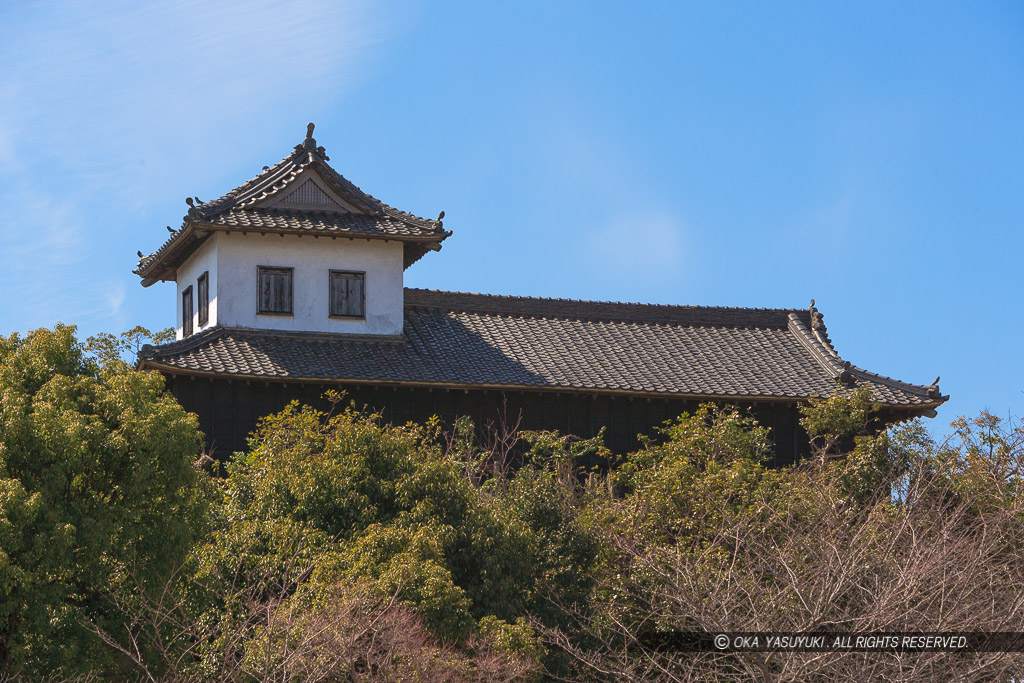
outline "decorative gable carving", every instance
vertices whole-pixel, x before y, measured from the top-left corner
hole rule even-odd
[[[276,196],[271,197],[261,205],[267,207],[292,208],[312,210],[321,210],[352,213],[360,213],[356,209],[331,189],[330,190],[315,172],[307,171],[295,180],[293,188],[284,190]]]
[[[326,208],[330,208],[343,209],[343,207],[335,201],[311,179],[307,178],[301,185],[288,194],[281,200],[280,204],[297,205],[314,205]]]
[[[289,155],[273,166],[264,166],[261,173],[216,199],[203,202],[194,197],[187,198],[188,212],[177,230],[168,229],[170,236],[155,252],[145,256],[140,252],[138,266],[134,271],[147,287],[158,281],[176,281],[178,268],[215,232],[263,232],[270,230],[305,235],[359,235],[371,239],[395,240],[403,243],[403,267],[407,268],[428,252],[439,250],[442,242],[452,233],[443,229],[443,211],[436,220],[425,219],[393,208],[362,191],[328,165],[329,157],[312,136],[314,124],[308,124],[305,138]]]

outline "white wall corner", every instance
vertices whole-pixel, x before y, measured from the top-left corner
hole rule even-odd
[[[216,251],[217,295],[217,322],[225,327],[341,333],[368,335],[397,335],[402,333],[404,321],[404,291],[403,246],[400,241],[341,237],[322,237],[231,232],[218,235]],[[365,272],[365,317],[361,319],[337,319],[329,316],[331,270]],[[292,315],[262,315],[258,313],[259,295],[258,270],[262,266],[293,269]]]

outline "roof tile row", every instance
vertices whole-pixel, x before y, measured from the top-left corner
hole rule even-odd
[[[434,231],[390,217],[328,211],[266,208],[234,209],[216,215],[203,221],[207,224],[241,229],[266,230],[270,231],[281,230],[303,232],[336,233],[367,235],[381,235],[399,237],[429,237],[437,235]]]
[[[407,244],[405,263],[407,268],[428,250],[421,241],[440,243],[451,233],[443,229],[442,221],[427,219],[396,209],[365,193],[326,163],[328,159],[322,147],[317,147],[310,128],[306,139],[286,158],[220,197],[204,203],[195,198],[188,199],[189,208],[181,226],[153,253],[141,257],[135,270],[148,285],[155,278],[168,277],[181,259],[186,257],[204,237],[190,227],[197,225],[233,230],[278,230],[302,233],[340,233],[376,237],[391,237],[401,240],[417,240],[417,244]],[[304,173],[311,168],[350,205],[360,213],[348,213],[342,210],[306,211],[271,208],[260,206],[286,190]]]
[[[645,394],[802,400],[826,396],[852,385],[868,385],[876,401],[891,406],[927,408],[945,401],[936,388],[908,384],[821,358],[822,352],[800,336],[810,334],[802,321],[809,311],[641,305],[523,298],[413,290],[406,290],[405,329],[401,338],[354,337],[349,335],[216,328],[179,342],[143,350],[139,365],[168,371],[285,380],[312,380],[549,389]],[[843,369],[849,372],[844,383],[837,382]],[[792,314],[801,324],[789,324]]]

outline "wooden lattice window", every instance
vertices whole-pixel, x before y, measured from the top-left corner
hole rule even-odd
[[[193,291],[191,286],[187,286],[182,293],[182,333],[183,337],[190,336],[193,332]]]
[[[365,318],[365,273],[359,272],[330,270],[330,317],[339,318]]]
[[[208,271],[200,275],[197,281],[198,319],[198,325],[200,328],[206,325],[209,319],[209,286],[208,284],[209,278]]]
[[[291,315],[293,311],[293,268],[272,267],[258,266],[259,290],[259,302],[258,313],[273,315]]]

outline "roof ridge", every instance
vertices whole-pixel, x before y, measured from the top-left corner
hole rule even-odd
[[[328,176],[327,181],[334,180],[350,192],[355,192],[363,199],[374,205],[380,212],[408,223],[412,223],[424,227],[431,227],[438,232],[442,231],[442,219],[444,214],[443,210],[437,219],[429,219],[395,208],[363,190],[327,163],[317,163],[316,166],[321,166]]]
[[[824,349],[838,360],[842,360],[833,345],[823,319],[824,317],[816,307],[814,299],[811,299],[807,312],[809,317],[809,328],[814,337],[821,343]]]
[[[831,372],[837,381],[842,381],[847,379],[849,375],[848,371],[851,366],[849,362],[843,361],[834,351],[827,348],[818,337],[807,328],[797,313],[789,313],[789,329],[797,339],[811,354],[814,359],[825,369]]]
[[[326,341],[337,342],[340,338],[347,342],[370,341],[375,342],[406,343],[405,335],[358,334],[317,331],[287,330],[225,326],[218,324],[182,339],[162,344],[154,345],[146,344],[141,347],[138,356],[139,361],[146,360],[158,360],[162,357],[181,353],[193,350],[221,337],[272,337],[295,338],[314,341]]]
[[[136,367],[141,361],[158,358],[164,355],[168,355],[192,350],[229,333],[230,329],[215,324],[209,328],[179,340],[157,345],[145,344],[141,347],[137,355]]]
[[[787,316],[794,309],[779,309],[738,307],[692,306],[673,304],[654,304],[634,302],[616,302],[455,292],[437,290],[405,288],[405,306],[511,315],[526,317],[560,318],[679,324],[785,328],[788,322]]]
[[[421,288],[406,287],[404,292],[416,295],[424,293],[428,294],[447,295],[493,299],[535,301],[544,301],[574,303],[632,306],[667,309],[689,309],[774,312],[797,313],[803,309],[767,307],[717,306],[712,305],[668,304],[588,299],[579,299],[555,297],[543,297],[524,295],[497,294]]]
[[[312,134],[314,123],[307,125],[307,135],[304,141],[295,147],[291,153],[271,167],[264,167],[263,171],[220,197],[190,209],[187,218],[209,218],[232,208],[247,208],[271,195],[282,191],[309,168],[316,167],[330,184],[337,185],[343,194],[351,194],[356,203],[382,214],[389,214],[401,220],[418,224],[422,227],[435,227],[440,230],[439,220],[431,220],[392,207],[362,190],[327,163],[329,159],[324,148],[317,146]]]
[[[314,124],[309,123],[305,140],[295,147],[291,153],[272,167],[264,167],[262,172],[214,200],[203,202],[196,197],[186,198],[188,209],[179,229],[170,231],[170,236],[154,251],[147,255],[141,253],[134,272],[143,278],[143,285],[148,286],[162,275],[156,272],[164,255],[176,245],[202,241],[208,234],[196,234],[188,229],[195,224],[206,225],[233,211],[270,210],[274,213],[283,212],[284,208],[256,206],[259,202],[284,191],[309,169],[318,174],[328,186],[341,195],[356,208],[358,214],[403,223],[413,232],[428,232],[432,234],[414,235],[409,239],[425,243],[435,240],[438,244],[407,250],[403,263],[407,268],[427,251],[439,248],[439,243],[452,233],[443,229],[443,211],[433,220],[397,209],[364,192],[328,164],[329,159],[324,148],[318,147],[312,135]],[[318,215],[330,215],[332,210],[320,209]],[[310,212],[305,214],[294,213],[289,215],[315,215]],[[339,215],[346,212],[334,211]]]
[[[205,218],[211,217],[236,206],[235,198],[254,189],[259,181],[265,183],[277,173],[286,168],[286,164],[296,156],[296,152],[293,152],[272,166],[264,166],[260,173],[244,182],[217,198],[203,203],[196,207],[196,217]]]
[[[790,314],[790,324],[795,336],[812,354],[822,366],[835,372],[835,379],[840,382],[850,384],[857,378],[879,383],[932,399],[943,398],[937,382],[931,385],[919,385],[899,380],[860,368],[841,358],[832,346],[827,335],[808,329],[796,314]],[[815,309],[813,299],[810,309],[812,320],[823,328],[822,315]]]
[[[938,377],[935,383],[928,385],[920,385],[907,382],[866,370],[857,366],[851,366],[850,371],[855,376],[859,376],[870,381],[880,383],[928,398],[947,400],[949,396],[943,397],[939,388]]]

